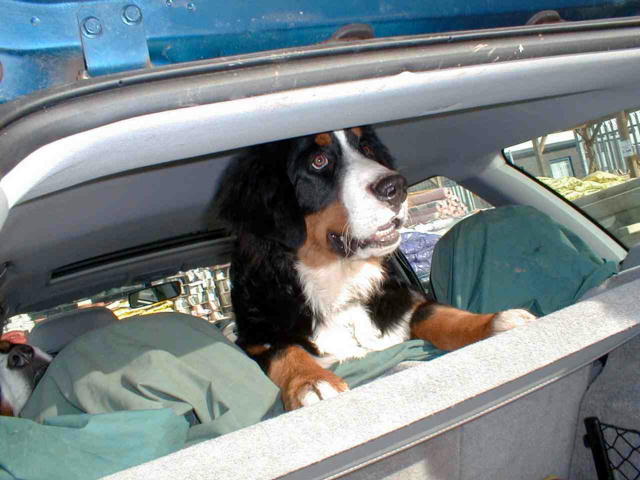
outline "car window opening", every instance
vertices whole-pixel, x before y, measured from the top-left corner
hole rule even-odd
[[[640,201],[638,196],[640,181],[640,111],[633,108],[614,112],[608,115],[587,121],[568,129],[549,133],[503,150],[508,163],[527,172],[594,220],[611,235],[629,249],[640,242]]]

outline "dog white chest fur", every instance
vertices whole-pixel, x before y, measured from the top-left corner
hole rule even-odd
[[[399,246],[399,238],[397,243],[381,247],[372,246],[360,249],[349,259],[339,259],[321,267],[311,268],[299,262],[296,267],[305,295],[314,315],[313,335],[312,339],[323,355],[319,362],[326,365],[351,358],[360,358],[370,351],[381,350],[408,339],[408,320],[401,322],[402,326],[383,335],[372,321],[364,302],[380,287],[385,275],[380,264],[364,260],[373,257],[381,258],[393,252]],[[344,131],[335,131],[335,136],[339,143],[346,166],[346,173],[340,187],[339,197],[344,205],[348,218],[348,234],[355,238],[364,239],[380,233],[380,226],[387,224],[398,216],[403,222],[407,212],[406,200],[398,212],[372,194],[370,187],[376,180],[393,173],[390,169],[364,156],[349,144]]]
[[[380,331],[373,322],[363,300],[370,297],[379,287],[384,277],[384,272],[380,266],[372,262],[339,260],[320,268],[311,268],[299,263],[297,268],[305,294],[314,315],[313,335],[312,339],[323,356],[320,360],[324,366],[351,358],[359,358],[371,351],[382,350],[405,340],[409,337],[408,320],[401,322],[399,327],[382,335]]]

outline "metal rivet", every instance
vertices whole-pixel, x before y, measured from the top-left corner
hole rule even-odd
[[[124,22],[128,24],[137,24],[141,22],[142,18],[142,13],[139,7],[135,5],[128,5],[123,8],[123,12],[122,17]]]
[[[39,17],[35,16],[33,16],[32,18],[31,16],[30,22],[32,26],[36,26],[40,24],[41,21]]]
[[[192,12],[196,10],[196,7],[194,3],[193,2],[189,2],[187,5],[187,9]]]
[[[88,17],[83,20],[82,27],[83,34],[88,37],[96,37],[102,33],[102,26],[98,18],[94,17]]]

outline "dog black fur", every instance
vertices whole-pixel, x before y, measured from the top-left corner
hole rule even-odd
[[[301,159],[309,158],[320,149],[312,135],[260,145],[251,148],[226,171],[221,183],[222,187],[217,198],[219,217],[225,220],[237,237],[231,264],[232,300],[237,321],[238,345],[244,348],[254,345],[271,344],[269,351],[254,357],[266,369],[270,358],[285,346],[300,345],[313,355],[319,354],[310,338],[313,325],[313,316],[303,292],[295,267],[297,260],[296,252],[306,240],[305,215],[322,210],[337,198],[336,180],[341,175],[344,165],[339,162],[333,163],[333,168],[319,175],[308,168],[301,168]],[[396,277],[388,279],[382,291],[389,294],[370,299],[374,321],[384,332],[399,320],[398,312],[406,310],[411,305],[411,296],[404,285]],[[349,136],[349,141],[371,158],[376,151],[375,160],[392,169],[396,162],[371,127],[362,127],[361,140],[357,146],[355,134]],[[339,158],[339,145],[333,144],[327,148],[334,158]]]
[[[219,217],[225,221],[236,236],[231,268],[232,298],[237,323],[238,345],[256,360],[282,390],[286,408],[296,408],[306,404],[302,398],[312,389],[320,399],[326,397],[318,387],[319,382],[327,382],[337,391],[347,390],[346,385],[317,364],[323,355],[314,337],[319,328],[332,329],[329,321],[314,308],[314,298],[299,267],[301,262],[314,264],[311,270],[318,271],[323,268],[315,258],[329,258],[328,262],[350,262],[358,250],[370,245],[371,240],[351,239],[329,230],[321,232],[320,239],[310,246],[310,229],[326,211],[342,211],[346,172],[350,167],[352,178],[357,178],[353,165],[370,164],[369,170],[382,172],[382,181],[375,180],[364,188],[363,194],[382,199],[381,204],[401,216],[406,209],[406,181],[394,171],[394,160],[371,127],[356,127],[351,129],[279,141],[252,147],[229,166],[223,177],[216,199]],[[368,316],[367,322],[383,337],[406,326],[406,334],[399,341],[412,337],[426,339],[445,349],[456,348],[491,335],[499,314],[477,315],[433,303],[394,276],[389,266],[387,254],[352,261],[381,271],[375,287],[355,291],[345,305],[359,305]],[[400,240],[395,228],[402,225],[404,218],[379,228],[397,244]],[[342,282],[347,277],[323,278],[325,282]],[[345,213],[345,225],[351,221]]]

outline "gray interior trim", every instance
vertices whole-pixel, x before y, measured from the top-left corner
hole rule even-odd
[[[220,224],[216,223],[212,205],[217,183],[230,158],[226,156],[194,159],[151,169],[130,172],[126,175],[109,177],[16,206],[11,211],[0,234],[0,263],[9,262],[10,268],[0,285],[0,300],[9,316],[15,313],[32,312],[93,295],[103,290],[139,282],[144,279],[158,279],[182,269],[207,266],[228,261],[229,241],[225,246],[207,242],[203,245],[199,234],[205,231],[208,238],[220,234]],[[134,248],[155,246],[155,254],[141,258],[128,252],[129,261],[110,259],[111,265],[83,270],[83,275],[58,275],[51,284],[52,273],[60,268]],[[177,250],[166,246],[166,239],[187,239],[197,242]],[[157,252],[158,242],[162,242],[162,252]]]
[[[634,281],[548,316],[535,323],[470,346],[430,362],[368,384],[340,396],[195,446],[149,463],[109,477],[114,479],[155,478],[237,478],[239,473],[246,478],[263,479],[283,477],[292,478],[325,478],[360,464],[400,450],[492,410],[558,378],[564,377],[640,333],[640,314],[630,298],[634,298],[640,283]]]
[[[640,279],[640,266],[636,266],[624,270],[623,274],[616,275],[608,279],[600,285],[591,289],[583,295],[582,299],[588,299],[606,291],[611,290],[620,286]]]
[[[571,471],[566,480],[577,480],[598,478],[592,451],[585,447],[584,436],[587,433],[583,419],[596,416],[600,422],[629,430],[640,431],[640,403],[638,397],[640,386],[640,355],[640,337],[636,337],[609,355],[602,372],[593,382],[585,394],[580,405],[580,420],[574,433],[575,437],[574,449],[571,461]],[[607,452],[610,462],[620,467],[609,477],[616,480],[638,477],[637,464],[637,452],[633,451],[639,446],[633,436],[627,435],[615,439],[603,432],[608,444],[614,443],[616,450]],[[626,457],[630,460],[627,464],[621,460]]]
[[[4,130],[0,140],[0,175],[4,175],[21,159],[43,145],[78,132],[135,116],[183,107],[300,88],[330,84],[359,79],[388,76],[404,71],[421,71],[561,55],[639,47],[639,17],[513,27],[498,29],[375,39],[337,44],[323,44],[165,66],[83,80],[36,93],[0,106],[0,127]]]
[[[523,479],[540,480],[548,477],[551,472],[561,478],[568,478],[569,465],[578,416],[580,401],[588,384],[590,365],[494,411],[396,454],[338,477],[350,480],[470,480]]]
[[[419,446],[428,448],[432,442],[436,443],[445,436],[457,433],[461,437],[458,451],[452,450],[446,451],[444,458],[422,458],[428,469],[437,461],[458,467],[456,472],[444,477],[436,475],[424,475],[416,477],[424,480],[499,479],[517,478],[543,479],[549,471],[561,474],[568,471],[575,421],[568,422],[560,412],[568,410],[577,415],[578,405],[587,385],[589,365],[561,377],[550,377],[549,381],[531,384],[514,397],[506,397],[504,402],[496,404],[494,408],[478,409],[477,414],[467,416],[463,406],[454,406],[452,412],[463,411],[460,421],[451,423],[450,428],[443,431],[439,429],[422,439],[418,435],[414,442],[381,455],[371,455],[374,441],[349,451],[349,455],[354,457],[353,466],[327,477],[323,475],[309,475],[310,471],[330,466],[333,459],[328,459],[320,463],[282,477],[286,479],[322,478],[326,480],[345,477],[350,479],[352,472],[366,471],[369,466],[388,465],[399,455]],[[540,428],[549,427],[550,422],[558,422],[553,427],[562,427],[553,439],[541,438]],[[545,397],[545,391],[563,391],[562,398],[552,403],[553,409],[549,410],[550,399]],[[512,447],[523,443],[536,450],[524,455],[525,449],[519,450]],[[528,474],[536,467],[540,472],[539,476]],[[486,395],[482,395],[471,402],[481,402]],[[550,464],[564,467],[557,470],[549,468]],[[387,441],[387,436],[375,441]],[[418,425],[411,426],[418,431]]]
[[[67,137],[40,148],[25,158],[0,181],[10,205],[102,176],[142,167],[279,139],[362,124],[382,122],[538,98],[576,93],[575,72],[581,71],[580,92],[626,85],[640,74],[640,48],[623,51],[538,59],[525,62],[511,62],[422,73],[405,72],[394,76],[324,86],[157,113],[124,120]]]
[[[0,230],[2,230],[2,227],[8,215],[9,209],[9,207],[7,199],[5,194],[1,187],[0,189]]]
[[[624,269],[635,267],[640,265],[640,244],[632,247],[629,251],[623,262],[622,267]]]

